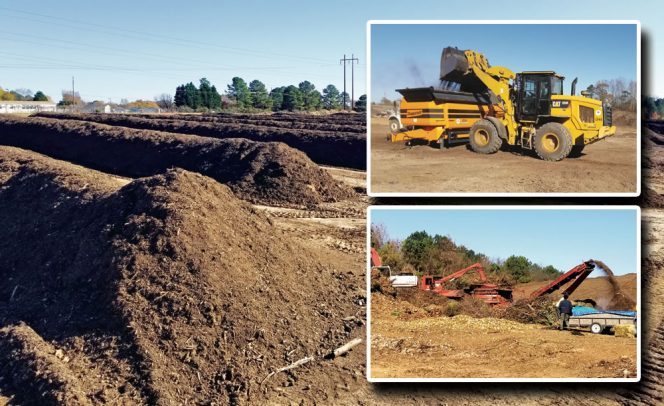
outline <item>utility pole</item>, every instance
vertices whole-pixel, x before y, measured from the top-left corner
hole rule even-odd
[[[354,54],[352,54],[351,59],[351,109],[355,108],[354,107],[354,67],[355,61],[359,63],[359,59],[354,57]]]
[[[70,111],[72,111],[74,110],[75,96],[75,87],[74,76],[72,76],[72,87],[71,104]]]
[[[351,90],[352,94],[351,99],[351,109],[353,108],[354,100],[354,63],[360,61],[354,57],[354,53],[350,58],[346,58],[346,54],[340,61],[344,68],[344,78],[343,109],[346,110],[346,98],[347,94],[346,89],[346,66],[347,62],[351,62]]]
[[[346,111],[346,63],[347,59],[345,53],[343,59],[340,60],[340,63],[343,64],[344,77],[343,94],[342,109]]]

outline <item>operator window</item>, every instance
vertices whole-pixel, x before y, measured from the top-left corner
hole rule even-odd
[[[540,99],[546,99],[550,97],[550,84],[548,80],[544,80],[540,82]]]
[[[552,95],[562,95],[563,93],[563,82],[560,78],[554,77],[552,79]]]

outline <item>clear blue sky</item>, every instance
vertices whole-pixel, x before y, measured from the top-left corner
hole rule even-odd
[[[636,25],[606,25],[586,24],[582,25],[478,24],[451,25],[447,24],[403,24],[372,24],[371,49],[372,71],[372,99],[377,102],[383,97],[394,99],[400,98],[395,88],[430,86],[438,84],[441,50],[447,46],[454,46],[460,49],[470,49],[483,53],[492,66],[505,66],[517,73],[522,71],[553,70],[566,77],[565,91],[568,95],[572,79],[578,77],[577,89],[583,89],[599,80],[623,78],[628,82],[637,78]]]
[[[443,210],[430,209],[414,210],[374,209],[371,213],[371,224],[384,224],[391,239],[403,240],[411,233],[424,230],[431,235],[439,234],[449,236],[457,243],[493,258],[505,259],[511,255],[522,255],[541,265],[552,265],[565,272],[585,260],[594,259],[603,261],[617,274],[634,273],[637,255],[636,240],[636,227],[637,215],[634,210],[617,209],[605,210],[521,210],[517,209],[495,210],[465,210],[461,209]]]
[[[0,0],[0,87],[39,89],[59,99],[61,90],[70,88],[71,76],[75,74],[79,89],[85,99],[151,98],[163,92],[173,93],[177,84],[206,76],[222,90],[234,75],[250,80],[259,77],[270,87],[310,80],[320,89],[329,83],[342,87],[342,71],[339,60],[345,53],[359,55],[360,63],[356,76],[356,95],[365,93],[365,41],[366,21],[370,19],[640,19],[650,40],[648,47],[651,51],[652,93],[664,96],[664,79],[654,78],[655,66],[664,66],[664,53],[658,45],[664,37],[660,2],[650,1],[612,3],[605,0],[541,2],[522,0],[458,2],[421,0],[416,3],[389,1],[230,1],[169,2],[165,1],[84,1],[78,0],[53,2],[29,0],[16,1]],[[579,43],[592,55],[596,46],[603,44],[606,39],[598,38]]]

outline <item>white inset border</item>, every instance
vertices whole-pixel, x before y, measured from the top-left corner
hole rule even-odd
[[[366,153],[367,169],[367,194],[372,197],[638,197],[641,193],[641,23],[637,20],[368,20],[366,27],[366,49],[367,107],[366,111],[367,133],[367,149]],[[579,25],[602,24],[609,24],[636,25],[636,87],[637,91],[636,100],[636,141],[637,146],[636,173],[636,192],[479,192],[372,192],[371,159],[371,113],[372,93],[371,68],[372,64],[371,51],[371,25],[402,25],[411,24],[446,24],[450,25],[471,24],[487,25],[492,24],[548,24],[555,25],[574,24]]]
[[[436,205],[427,206],[399,205],[376,205],[367,207],[367,218],[366,241],[367,246],[366,259],[366,267],[367,321],[367,343],[366,348],[367,378],[369,382],[376,383],[401,382],[519,382],[582,382],[640,382],[642,375],[642,363],[641,354],[642,341],[641,272],[641,210],[640,206],[614,205],[589,205],[581,206],[577,205],[563,206],[541,205],[508,205],[500,206],[478,205],[473,206],[465,205],[450,205],[446,206]],[[636,377],[630,378],[492,378],[372,378],[371,373],[371,257],[370,251],[371,245],[371,234],[372,212],[382,210],[402,210],[406,211],[425,210],[539,210],[543,211],[550,210],[586,210],[590,211],[605,210],[619,210],[634,211],[636,232],[636,261],[635,265],[637,289],[636,306],[637,310],[636,367]]]

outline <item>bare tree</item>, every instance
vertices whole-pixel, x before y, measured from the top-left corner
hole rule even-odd
[[[62,93],[62,99],[59,103],[59,105],[79,105],[83,103],[80,95],[78,92],[72,93],[72,91],[68,90],[63,90]]]
[[[18,88],[20,89],[15,89],[14,92],[19,95],[25,100],[32,99],[34,95],[32,91],[30,89],[22,88]]]
[[[636,100],[637,93],[636,82],[632,80],[633,81],[630,81],[627,87],[627,91],[630,93],[631,97],[628,102],[627,108],[631,111],[636,111],[637,103],[637,98]]]
[[[174,104],[172,95],[164,93],[154,98],[155,102],[159,105],[159,107],[166,110],[170,110],[173,108]]]
[[[389,236],[385,225],[381,223],[375,223],[371,225],[371,243],[373,247],[377,249],[383,246],[389,240]]]

